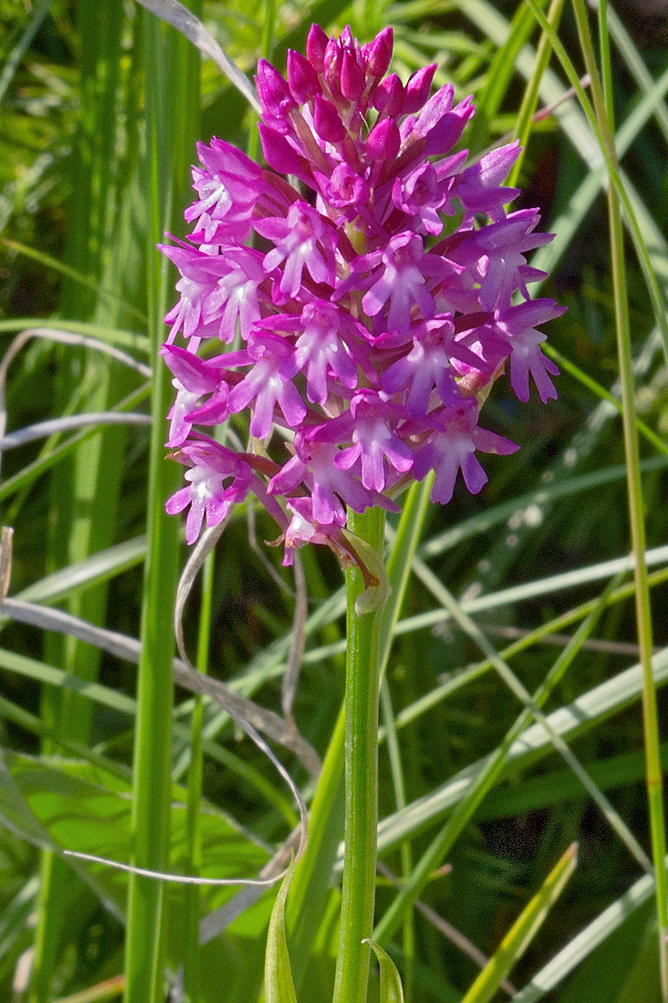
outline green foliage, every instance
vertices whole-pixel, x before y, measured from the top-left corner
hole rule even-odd
[[[291,971],[285,928],[285,904],[294,871],[294,861],[283,880],[273,908],[268,930],[265,967],[265,995],[266,1003],[297,1003]]]
[[[369,942],[378,960],[380,976],[380,1003],[403,1003],[404,999],[403,990],[399,973],[391,958],[380,946],[373,941]]]

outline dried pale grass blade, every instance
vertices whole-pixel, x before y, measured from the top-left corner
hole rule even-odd
[[[132,355],[112,345],[91,336],[49,327],[34,327],[22,331],[11,343],[0,364],[0,386],[4,389],[8,367],[27,343],[34,338],[41,338],[52,342],[93,349],[108,355],[125,365],[133,369],[146,378],[150,378],[152,373],[151,368],[147,365],[136,360]]]
[[[5,599],[9,590],[11,575],[13,540],[13,528],[2,526],[0,542],[0,607]]]
[[[174,617],[174,626],[178,650],[187,673],[199,684],[204,684],[206,691],[213,680],[197,670],[188,657],[183,636],[183,617],[185,606],[193,584],[207,557],[214,549],[229,520],[229,515],[218,525],[206,530],[193,549],[181,575],[177,590]],[[250,722],[247,716],[238,709],[237,695],[226,692],[227,688],[219,684],[217,694],[210,693],[243,731],[248,735],[257,747],[270,761],[289,788],[297,804],[300,818],[298,847],[295,860],[299,859],[305,851],[308,837],[308,809],[299,789],[288,772]],[[267,879],[259,879],[263,884],[272,883],[282,878],[287,871],[285,870],[277,876]],[[254,886],[258,881],[234,883]],[[287,724],[291,731],[296,733],[296,728]]]
[[[220,878],[220,879],[189,875],[180,875],[167,872],[156,871],[127,864],[104,857],[86,853],[64,849],[63,853],[66,857],[104,865],[113,869],[175,884],[205,886],[236,886],[240,885],[253,887],[268,888],[283,877],[285,871],[274,878],[265,879],[229,878]]]
[[[0,363],[0,463],[2,456],[2,450],[15,447],[38,438],[50,435],[55,431],[65,431],[85,424],[102,423],[97,416],[74,416],[54,420],[63,422],[79,420],[76,424],[50,428],[51,423],[39,423],[29,428],[36,430],[33,434],[24,429],[5,437],[7,417],[5,397],[5,390],[9,366],[28,342],[34,338],[42,338],[52,342],[93,349],[101,352],[128,366],[147,378],[151,378],[151,368],[137,361],[132,355],[104,342],[89,336],[46,327],[36,327],[24,330],[14,338]],[[124,421],[119,418],[112,418],[107,424]],[[143,415],[141,421],[147,420]]]
[[[151,425],[151,415],[141,413],[108,411],[104,412],[71,415],[39,422],[7,434],[0,439],[0,450],[12,449],[51,435],[63,433],[88,426],[116,425]]]
[[[261,707],[242,695],[236,693],[219,680],[189,671],[180,659],[174,659],[172,664],[175,683],[184,688],[215,700],[227,709],[231,707],[271,739],[291,751],[308,771],[314,770],[319,762],[317,754],[310,744],[298,734],[294,733],[280,716],[272,711]],[[96,646],[114,656],[135,664],[139,663],[140,651],[140,641],[120,633],[97,627],[68,613],[15,599],[7,598],[2,605],[2,613],[14,620],[44,629],[72,636]]]
[[[258,113],[262,110],[255,89],[245,75],[226,54],[197,17],[177,0],[138,0],[141,5],[151,13],[173,26],[205,55],[212,59]]]
[[[257,538],[256,527],[256,513],[255,508],[252,504],[246,506],[246,518],[249,544],[252,550],[270,577],[275,583],[281,591],[291,598],[294,598],[294,592],[285,581],[277,570],[269,560],[263,550]],[[244,448],[240,443],[235,448],[239,451],[244,452]]]

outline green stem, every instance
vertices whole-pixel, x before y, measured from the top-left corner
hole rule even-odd
[[[520,153],[506,182],[509,187],[515,187],[520,174],[529,138],[533,125],[533,116],[538,105],[540,83],[549,63],[552,52],[552,47],[547,33],[542,33],[536,53],[536,58],[534,71],[525,91],[517,118],[514,133],[520,144]],[[547,16],[547,21],[556,31],[560,22],[564,0],[552,0]]]
[[[665,865],[666,847],[663,789],[656,691],[652,668],[652,621],[647,566],[645,557],[646,543],[636,412],[625,266],[624,236],[619,195],[611,183],[608,188],[608,205],[613,289],[623,410],[622,414],[627,473],[628,502],[635,567],[637,633],[643,674],[643,715],[648,795],[657,910],[662,1001],[668,1002],[668,946],[665,941],[668,930],[668,878]],[[603,83],[599,80],[586,10],[582,0],[573,0],[580,42],[591,83],[595,111],[613,166],[619,167],[615,147],[609,46],[607,40],[606,1],[602,0],[600,27],[602,39]]]
[[[188,874],[198,875],[202,862],[200,823],[200,803],[202,791],[203,767],[202,743],[203,709],[202,697],[196,695],[192,717],[191,762],[188,779],[188,793],[186,811],[186,870]],[[197,885],[187,885],[184,889],[184,943],[183,952],[184,984],[189,1003],[198,1003],[200,996],[200,949],[199,945],[200,889]],[[208,664],[212,605],[214,560],[215,556],[213,550],[204,561],[197,655],[197,667],[200,672],[207,674]]]
[[[310,812],[309,838],[306,850],[295,871],[286,908],[286,927],[288,931],[293,976],[297,993],[303,979],[309,952],[317,931],[329,888],[329,880],[343,829],[344,802],[343,791],[343,777],[345,734],[345,707],[342,706],[330,742]],[[392,591],[384,608],[380,631],[379,674],[382,679],[388,660],[393,633],[407,587],[412,562],[426,518],[432,478],[431,474],[420,484],[414,484],[407,493],[387,563],[387,572]],[[309,570],[308,578],[312,585],[316,565]]]
[[[179,557],[179,522],[166,514],[164,505],[180,479],[174,464],[164,461],[165,416],[173,395],[170,375],[157,353],[164,336],[163,320],[168,298],[173,296],[166,263],[155,247],[175,218],[181,193],[186,191],[188,166],[194,142],[191,132],[197,120],[199,59],[186,40],[145,13],[146,109],[146,177],[148,224],[147,296],[153,377],[151,409],[153,418],[148,473],[147,559],[145,569],[141,633],[142,648],[138,674],[133,771],[132,821],[135,865],[162,872],[169,868],[169,829],[172,788],[171,775],[173,690],[172,663],[175,643],[172,617],[177,586]],[[125,948],[125,1003],[161,1003],[164,997],[163,883],[132,873],[128,885],[127,930]]]
[[[380,702],[387,739],[387,748],[393,782],[396,810],[400,811],[406,808],[405,785],[398,738],[390,691],[386,676],[383,676],[380,686]],[[411,1003],[413,996],[413,970],[415,959],[415,942],[414,911],[410,909],[404,914],[403,929],[403,986],[405,1003]],[[401,882],[409,881],[412,870],[412,852],[410,840],[406,839],[400,844],[401,864]]]
[[[275,11],[275,0],[265,0],[265,10],[260,49],[262,58],[270,60],[274,42],[276,9]],[[254,161],[258,161],[259,149],[259,133],[257,127],[259,116],[255,110],[251,109],[247,149],[248,156]]]
[[[355,611],[355,601],[364,589],[363,577],[358,568],[350,568],[346,574],[348,602],[345,711],[346,723],[345,746],[345,797],[344,820],[345,842],[339,955],[337,960],[334,997],[335,1003],[366,1003],[370,949],[363,940],[371,936],[374,914],[377,842],[378,758],[378,700],[380,632],[383,609],[360,616]],[[361,515],[349,511],[348,524],[350,530],[379,552],[383,547],[384,511],[372,509]]]

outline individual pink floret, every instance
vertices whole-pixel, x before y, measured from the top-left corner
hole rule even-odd
[[[205,516],[207,528],[213,527],[223,520],[231,507],[244,500],[250,488],[253,474],[249,465],[230,451],[214,442],[203,440],[184,444],[174,457],[191,468],[184,475],[188,485],[176,492],[166,503],[166,509],[169,514],[176,514],[189,507],[186,525],[186,540],[190,545],[197,539]],[[231,483],[225,488],[223,482],[231,478]]]

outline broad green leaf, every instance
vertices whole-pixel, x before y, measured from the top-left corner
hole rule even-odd
[[[132,857],[130,784],[127,780],[103,768],[79,761],[48,757],[35,758],[8,752],[3,755],[6,765],[0,772],[0,809],[3,823],[22,837],[41,846],[47,846],[62,854],[65,849],[102,856],[114,861],[129,863]],[[204,801],[200,810],[202,849],[201,876],[213,878],[253,876],[267,862],[268,852],[252,840],[235,821]],[[100,864],[67,858],[75,870],[84,877],[99,896],[120,917],[124,912],[128,875]],[[187,860],[185,790],[175,785],[172,790],[171,826],[170,830],[172,871],[178,874]],[[202,888],[203,906],[207,911],[217,907],[234,893],[235,887]],[[178,925],[180,900],[175,888],[167,896],[175,912],[171,925]]]
[[[372,939],[367,940],[376,955],[379,964],[380,976],[380,1003],[403,1003],[404,999],[403,990],[400,975],[394,963],[387,953],[377,944]]]
[[[577,862],[577,844],[572,844],[564,854],[546,880],[539,891],[527,905],[493,956],[468,991],[461,1003],[489,1003],[516,962],[523,954],[545,919],[572,874]]]
[[[288,872],[283,880],[272,911],[267,940],[265,963],[265,995],[266,1003],[296,1003],[296,996],[291,971],[285,929],[285,903],[294,871],[295,863],[293,859]]]

